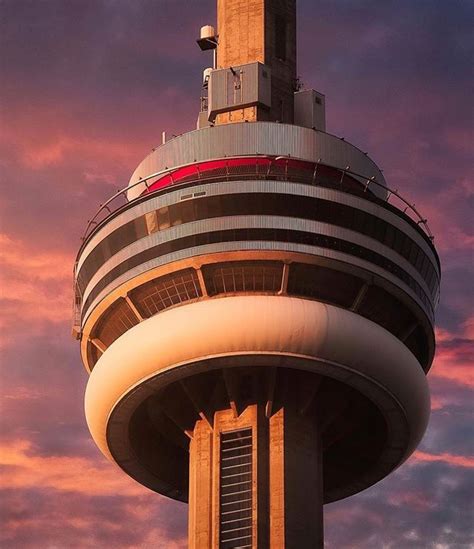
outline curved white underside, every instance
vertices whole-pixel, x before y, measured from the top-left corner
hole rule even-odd
[[[417,360],[403,344],[383,328],[349,311],[318,302],[284,296],[234,296],[196,302],[165,311],[142,322],[117,339],[100,358],[91,374],[85,395],[85,405],[87,421],[94,440],[105,455],[111,458],[106,436],[108,420],[115,406],[130,390],[162,372],[207,358],[238,355],[278,355],[308,359],[312,370],[346,382],[364,393],[377,404],[386,417],[392,433],[402,426],[395,421],[390,425],[391,412],[395,402],[408,422],[408,439],[404,456],[408,457],[423,436],[429,417],[429,394],[425,376]]]

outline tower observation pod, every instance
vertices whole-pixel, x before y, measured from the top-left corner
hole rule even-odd
[[[358,493],[384,478],[410,456],[423,436],[429,417],[430,402],[426,376],[434,357],[434,310],[439,298],[440,264],[426,220],[396,191],[389,189],[378,166],[357,147],[326,132],[324,95],[298,85],[296,63],[296,0],[217,0],[217,28],[204,26],[197,43],[213,63],[205,72],[197,129],[164,142],[145,158],[132,175],[129,186],[108,200],[89,223],[75,265],[75,308],[73,332],[80,342],[82,359],[90,375],[85,398],[86,417],[92,435],[100,450],[136,481],[161,494],[189,504],[189,547],[193,549],[298,549],[323,548],[323,505]]]

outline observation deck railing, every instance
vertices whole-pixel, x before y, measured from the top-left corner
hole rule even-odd
[[[356,192],[348,188],[342,188],[345,174],[365,182],[363,193],[369,192],[371,186],[375,186],[386,192],[387,196],[384,201],[394,206],[406,214],[422,228],[432,242],[434,238],[425,217],[424,219],[414,205],[409,202],[396,190],[389,188],[372,177],[368,177],[351,171],[349,166],[343,169],[318,162],[314,163],[291,157],[280,157],[272,158],[265,155],[259,156],[251,155],[256,159],[254,175],[256,179],[266,179],[270,180],[283,177],[289,181],[302,182],[302,178],[296,176],[293,169],[291,174],[287,166],[290,161],[296,161],[307,164],[314,164],[313,177],[313,185],[318,186],[318,166],[323,166],[340,172],[341,176],[340,183],[331,185],[325,184],[320,186],[329,187],[360,196],[360,192]],[[172,174],[181,168],[195,167],[195,177],[190,179],[189,176],[176,182],[170,181],[170,186],[176,186],[186,183],[203,183],[226,180],[228,181],[242,179],[241,174],[235,173],[220,174],[213,176],[199,170],[200,163],[179,166],[163,170],[142,178],[135,183],[120,190],[103,203],[88,223],[81,239],[83,243],[102,221],[125,205],[129,205],[143,198],[143,194],[131,200],[127,200],[127,193],[132,189],[140,185],[144,186],[148,192],[151,186],[148,182]],[[265,171],[257,169],[263,165],[256,163],[262,158],[270,160],[270,168]],[[281,166],[282,160],[286,163],[284,172],[273,169]],[[375,196],[365,196],[370,200],[374,200]],[[393,202],[393,198],[399,201],[400,206]],[[231,160],[238,157],[229,157],[223,160]],[[244,174],[247,178],[252,173],[248,172]],[[164,188],[160,187],[157,191]]]
[[[291,182],[305,183],[317,186],[334,189],[367,199],[381,205],[386,204],[400,212],[421,228],[428,239],[433,242],[434,238],[426,219],[422,217],[416,207],[407,200],[397,191],[377,181],[375,177],[370,177],[351,171],[350,166],[343,168],[322,163],[309,161],[287,156],[272,157],[267,155],[252,155],[250,156],[230,157],[219,159],[224,169],[203,171],[199,169],[207,161],[168,168],[145,177],[117,192],[102,204],[88,223],[81,239],[82,244],[74,266],[74,282],[76,279],[78,259],[89,238],[109,216],[116,214],[122,209],[143,200],[147,196],[157,193],[166,188],[217,181],[233,181],[245,179],[272,180],[283,180]],[[73,312],[74,331],[79,334],[81,301],[82,301],[75,283]],[[247,170],[233,170],[226,166],[237,159],[256,161],[245,163]],[[339,182],[334,178],[322,179],[319,172],[320,170],[329,169],[339,173]],[[130,201],[127,197],[129,191],[140,185],[144,187],[144,191]],[[186,176],[175,181],[172,175],[186,168]],[[384,199],[377,197],[371,189],[380,189],[387,195]],[[164,185],[157,186],[158,181],[168,178]],[[294,166],[299,163],[299,169]]]

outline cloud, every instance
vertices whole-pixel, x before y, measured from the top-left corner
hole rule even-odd
[[[1,297],[2,395],[0,456],[5,464],[0,482],[3,527],[0,544],[7,549],[186,548],[186,507],[159,496],[138,485],[98,453],[91,440],[83,417],[83,393],[87,377],[80,363],[77,344],[69,338],[73,263],[86,222],[106,198],[125,185],[138,162],[159,142],[162,130],[177,134],[193,128],[198,111],[202,69],[212,61],[194,43],[199,28],[215,18],[215,0],[186,1],[182,0],[98,0],[38,2],[3,0],[0,26],[2,94],[0,166],[4,183],[0,199]],[[367,150],[383,169],[389,185],[415,203],[434,231],[443,269],[441,303],[437,315],[437,357],[428,378],[433,396],[431,424],[419,449],[410,460],[388,478],[355,497],[326,507],[327,547],[341,549],[415,549],[466,548],[474,545],[469,505],[472,499],[472,347],[474,336],[472,289],[472,228],[473,180],[470,147],[472,136],[470,64],[472,57],[472,4],[457,0],[447,3],[392,1],[300,0],[300,74],[306,84],[326,93],[328,130]]]
[[[139,548],[159,548],[186,549],[184,520],[177,520],[176,516],[180,514],[175,505],[171,505],[157,496],[154,503],[145,497],[128,497],[117,494],[111,497],[78,496],[74,493],[57,493],[56,491],[31,487],[29,490],[0,490],[4,505],[2,512],[2,530],[0,534],[0,541],[2,548],[14,549],[20,548],[57,548],[86,549],[112,547],[120,549]]]
[[[13,239],[4,234],[0,234],[0,258],[2,262],[2,267],[0,275],[1,283],[1,290],[0,299],[3,313],[1,322],[2,330],[0,345],[4,346],[9,337],[17,337],[18,331],[24,331],[26,324],[30,333],[46,323],[62,324],[70,318],[72,298],[71,290],[72,284],[72,255],[60,251],[40,249],[36,248],[33,243]]]
[[[460,456],[449,454],[445,454],[435,455],[420,451],[416,451],[413,456],[413,459],[423,462],[441,462],[456,466],[470,468],[474,468],[474,457]]]
[[[185,531],[185,516],[182,512],[184,506],[150,492],[136,483],[107,460],[67,456],[43,456],[35,454],[34,449],[28,440],[17,440],[0,448],[0,465],[2,472],[0,487],[2,498],[2,529],[0,539],[1,547],[10,548],[62,547],[81,548],[114,546],[119,548],[142,547],[169,547],[175,549],[186,548]]]
[[[56,280],[62,281],[71,274],[70,261],[70,257],[52,250],[48,250],[36,249],[34,245],[21,241],[16,241],[4,234],[0,234],[0,258],[5,268],[16,272],[22,269],[27,273],[29,277],[39,281]]]
[[[74,492],[80,494],[110,496],[118,494],[128,496],[143,495],[143,488],[105,460],[100,460],[96,463],[89,459],[82,457],[58,456],[38,456],[33,453],[31,441],[26,440],[18,440],[0,448],[0,463],[6,474],[3,478],[3,488],[20,489],[36,486],[40,486],[45,489],[53,489],[64,492]]]
[[[474,389],[474,374],[472,366],[474,363],[474,339],[472,339],[454,334],[442,329],[436,329],[437,349],[434,363],[429,375],[433,377],[451,381]],[[472,317],[466,321],[466,329],[472,330]]]
[[[413,458],[389,477],[371,488],[352,498],[327,506],[325,525],[327,546],[331,548],[344,549],[357,549],[361,547],[372,549],[388,548],[421,549],[445,547],[463,549],[471,546],[474,536],[471,521],[470,507],[472,483],[472,470],[442,461],[421,461]]]

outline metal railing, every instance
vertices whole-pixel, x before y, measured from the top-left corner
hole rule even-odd
[[[127,200],[127,192],[142,184],[148,192],[150,188],[148,181],[172,174],[177,170],[196,165],[196,183],[222,179],[222,177],[209,177],[199,170],[199,163],[194,163],[167,168],[140,179],[140,180],[120,190],[103,203],[89,221],[81,239],[83,244],[93,231],[103,220],[126,204],[130,205],[142,198],[142,194],[131,200]],[[396,190],[389,188],[384,184],[378,182],[374,176],[370,177],[351,171],[349,166],[343,169],[337,166],[321,163],[319,159],[315,164],[313,182],[317,186],[317,172],[318,166],[324,166],[339,171],[341,175],[341,187],[345,174],[365,181],[364,192],[370,191],[370,186],[375,186],[387,193],[385,203],[394,198],[400,201],[400,206],[392,202],[391,204],[406,214],[422,228],[432,242],[434,238],[425,217],[424,219],[414,205],[409,202]],[[265,155],[249,155],[257,160],[268,159],[272,162],[264,175],[256,170],[256,178],[272,179],[271,169],[275,162],[287,159],[286,170],[286,175],[290,177],[288,173],[288,161],[296,161],[309,164],[312,162],[306,160],[288,156],[272,157]],[[243,156],[237,157],[228,157],[220,160],[229,160],[249,157]],[[175,183],[171,182],[170,186],[179,185],[183,182],[179,181]],[[100,215],[106,213],[101,220]],[[119,200],[126,200],[120,204]],[[187,180],[187,184],[193,181]],[[232,174],[227,174],[229,178]],[[347,189],[345,192],[351,193]]]
[[[265,159],[270,161],[268,165],[256,164],[255,172],[244,174],[253,176],[258,179],[273,179],[281,177],[287,180],[298,180],[289,168],[290,160],[314,165],[311,184],[315,186],[326,186],[318,183],[318,168],[322,166],[338,171],[341,175],[339,183],[333,182],[329,187],[358,196],[366,192],[369,200],[388,203],[410,217],[416,224],[422,228],[430,241],[434,241],[434,237],[425,218],[421,216],[414,204],[409,203],[397,190],[393,190],[378,182],[375,177],[369,177],[351,171],[349,166],[343,169],[323,163],[319,160],[315,163],[306,160],[288,156],[273,157],[266,155],[250,155],[246,156],[230,157],[216,160],[227,161],[254,157],[256,161]],[[149,182],[165,176],[171,176],[170,187],[188,184],[227,180],[235,180],[242,179],[242,174],[229,172],[222,174],[211,176],[199,170],[199,163],[193,163],[168,168],[152,174],[120,190],[103,203],[89,221],[82,237],[82,245],[74,265],[74,292],[73,315],[74,331],[80,333],[82,298],[76,281],[77,275],[78,258],[87,240],[104,220],[125,206],[129,206],[143,199],[143,193],[129,201],[127,197],[128,192],[141,184],[151,195],[164,189],[162,188],[149,190],[154,184]],[[186,180],[173,181],[172,174],[178,170],[191,166],[196,166],[195,178],[187,176]],[[357,179],[364,187],[356,193],[353,189],[343,189],[344,179],[346,175]],[[371,185],[381,189],[387,194],[384,200],[370,193]],[[276,167],[281,168],[278,173],[272,171]],[[258,167],[266,169],[259,171]],[[281,161],[286,161],[282,166]]]

